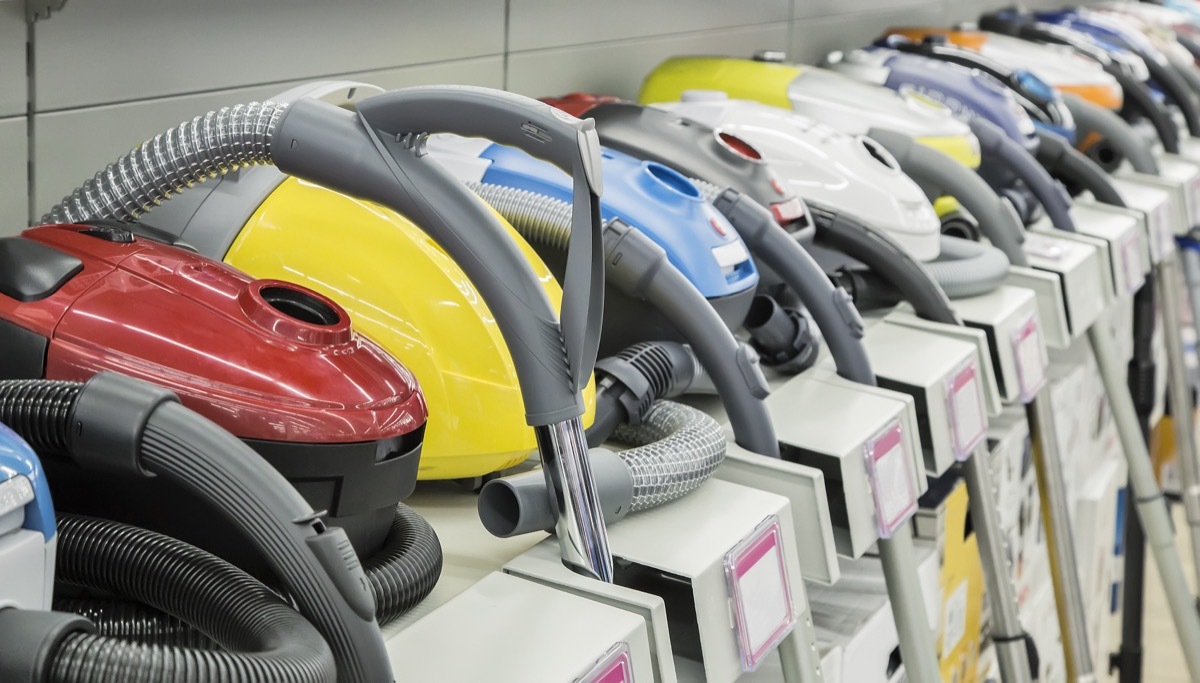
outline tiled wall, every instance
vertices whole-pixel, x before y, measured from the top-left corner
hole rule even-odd
[[[485,85],[537,96],[582,89],[633,97],[644,74],[664,57],[681,53],[749,54],[758,49],[785,49],[798,61],[814,61],[830,50],[861,45],[890,24],[943,23],[975,17],[981,10],[1006,4],[1005,0],[663,0],[337,0],[114,0],[68,3],[61,13],[27,28],[18,2],[0,0],[0,234],[15,232],[112,159],[167,126],[219,105],[269,97],[297,82],[324,77],[356,78],[386,87],[443,82]],[[1058,5],[1058,0],[1040,0],[1025,5]]]

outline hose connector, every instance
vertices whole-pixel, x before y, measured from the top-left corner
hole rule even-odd
[[[811,367],[817,360],[820,346],[819,337],[806,317],[797,309],[781,307],[771,296],[757,295],[752,303],[744,325],[750,334],[753,346],[758,353],[763,364],[785,374],[797,374]]]

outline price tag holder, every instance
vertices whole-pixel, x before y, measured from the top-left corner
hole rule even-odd
[[[1190,222],[1189,228],[1200,225],[1200,174],[1192,178],[1188,184],[1188,193],[1186,203],[1188,207],[1188,211]]]
[[[624,642],[618,642],[606,652],[588,672],[582,676],[574,679],[573,683],[634,683],[634,674],[628,644]]]
[[[910,472],[910,458],[899,421],[894,422],[865,443],[864,450],[866,465],[876,509],[876,521],[880,538],[891,538],[894,532],[914,514],[917,508],[916,487]]]
[[[1121,250],[1122,267],[1125,276],[1126,292],[1133,295],[1145,282],[1145,275],[1142,268],[1141,255],[1137,239],[1134,235],[1121,242]]]
[[[1154,263],[1159,263],[1174,250],[1174,232],[1171,226],[1171,217],[1169,204],[1164,203],[1147,215],[1150,243],[1151,258]]]
[[[981,386],[974,360],[967,360],[946,381],[947,412],[950,418],[956,460],[961,462],[970,458],[976,448],[986,436],[987,423]]]
[[[778,517],[771,514],[750,535],[727,553],[724,561],[729,594],[730,610],[738,642],[743,672],[755,671],[764,660],[796,626],[796,615],[792,604],[790,582],[785,562],[783,539]]]
[[[1042,340],[1036,315],[1032,315],[1013,333],[1012,340],[1013,353],[1017,367],[1017,372],[1020,384],[1020,397],[1023,403],[1029,403],[1046,382],[1046,373],[1048,358],[1045,346]]]

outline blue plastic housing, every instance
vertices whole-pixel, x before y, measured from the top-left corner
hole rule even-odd
[[[1038,12],[1033,15],[1038,21],[1069,29],[1088,36],[1098,45],[1109,51],[1123,50],[1134,53],[1149,59],[1164,59],[1160,51],[1143,35],[1134,29],[1123,26],[1116,22],[1093,19],[1069,9],[1065,10]],[[1151,78],[1147,83],[1160,103],[1165,98],[1161,86]]]
[[[25,477],[33,487],[34,497],[32,501],[26,504],[23,528],[40,533],[48,543],[56,533],[54,510],[48,485],[38,457],[28,445],[14,432],[5,425],[0,424],[0,483],[19,476]]]
[[[708,299],[727,297],[757,287],[759,276],[747,249],[731,225],[717,212],[688,178],[661,164],[643,161],[608,148],[602,148],[603,192],[600,210],[605,221],[617,218],[643,232],[666,251],[670,261]],[[571,179],[562,171],[519,150],[499,145],[490,145],[479,157],[492,161],[481,182],[526,190],[569,202],[572,198]]]
[[[1010,137],[1031,152],[1036,151],[1038,144],[1036,132],[1028,115],[1005,86],[992,77],[977,70],[925,56],[889,51],[893,54],[884,62],[890,73],[884,85],[894,90],[911,89],[941,102],[950,108],[958,119],[965,120],[978,116],[998,126]]]

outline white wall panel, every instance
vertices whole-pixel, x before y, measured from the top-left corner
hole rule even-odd
[[[23,11],[23,3],[15,2],[0,2],[0,117],[26,113],[26,28]]]
[[[635,98],[645,74],[667,57],[682,54],[734,54],[748,56],[758,49],[785,49],[788,41],[788,22],[771,25],[606,43],[510,54],[507,86],[512,91],[536,97],[563,94],[569,91],[578,90]]]
[[[0,119],[0,236],[15,234],[27,226],[27,137],[25,116],[5,119]]]
[[[943,0],[926,1],[920,3],[856,14],[812,19],[796,20],[793,25],[790,55],[795,62],[816,64],[830,51],[843,50],[866,45],[879,36],[881,31],[889,26],[903,24],[916,25],[945,23],[945,8]]]
[[[37,115],[35,123],[35,185],[36,209],[39,215],[88,178],[137,144],[171,126],[212,109],[242,102],[266,99],[305,80],[253,87]],[[346,74],[338,78],[356,79],[388,88],[437,83],[457,83],[502,88],[503,70],[501,57],[492,57],[442,64]],[[78,136],[78,130],[103,131],[103,135]]]
[[[351,72],[427,63],[503,53],[504,38],[504,0],[439,0],[435,2],[397,2],[390,0],[107,0],[68,3],[63,12],[36,26],[35,65],[38,111],[127,101]]]
[[[783,22],[789,19],[792,0],[755,0],[751,2],[731,2],[727,0],[689,0],[685,2],[672,2],[664,0],[606,0],[602,2],[584,2],[557,0],[510,0],[509,50],[513,52],[552,47],[570,46],[598,42]]]

